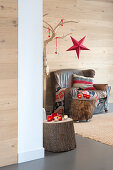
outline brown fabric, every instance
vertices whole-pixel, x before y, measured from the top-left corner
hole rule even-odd
[[[85,77],[89,77],[94,78],[95,74],[95,71],[93,69],[89,69],[87,70],[82,70],[83,74]]]
[[[68,115],[70,114],[70,108],[72,99],[71,92],[72,88],[67,88],[65,91],[64,104],[64,113]]]
[[[54,72],[55,79],[56,81],[56,85],[61,87],[62,88],[68,88],[72,87],[72,75],[75,74],[79,75],[83,75],[83,72],[81,70],[71,69],[67,69],[65,70],[59,70]]]
[[[109,84],[95,84],[92,86],[94,86],[96,90],[102,90],[107,91],[108,85]]]

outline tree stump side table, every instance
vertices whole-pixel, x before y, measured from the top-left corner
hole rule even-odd
[[[94,110],[96,106],[95,107],[96,100],[94,99],[86,99],[88,100],[84,99],[75,99],[73,98],[71,103],[70,112],[70,116],[73,120],[77,121],[81,121],[84,120],[88,121],[88,119],[91,119],[93,115]]]
[[[72,149],[76,148],[75,132],[74,131],[73,120],[69,118],[67,120],[57,121],[59,122],[51,121],[53,122],[44,121],[43,124],[43,145],[46,151],[56,152],[60,152],[72,150]]]

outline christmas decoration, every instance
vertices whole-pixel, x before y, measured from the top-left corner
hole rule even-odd
[[[63,19],[61,19],[62,24],[60,25],[63,26]]]
[[[48,121],[52,121],[53,119],[52,115],[48,115],[47,118]]]
[[[47,30],[46,31],[50,32],[49,33],[48,37],[50,37],[48,39],[44,40],[43,51],[43,66],[44,76],[45,78],[47,73],[46,72],[47,63],[46,65],[47,61],[47,57],[46,50],[47,52],[46,48],[48,43],[55,39],[56,39],[56,49],[55,54],[59,54],[60,56],[60,53],[58,53],[57,48],[57,40],[58,38],[63,39],[69,35],[73,33],[69,33],[67,34],[62,36],[56,37],[56,31],[58,27],[63,26],[64,26],[64,24],[72,23],[70,24],[74,23],[74,24],[78,22],[74,21],[64,21],[64,19],[61,19],[59,23],[53,28],[49,23],[43,20],[43,24],[44,22],[43,28]],[[49,14],[47,14],[42,15],[45,16]]]
[[[73,44],[74,45],[67,50],[67,51],[76,50],[77,56],[79,60],[80,51],[83,50],[90,50],[88,48],[83,45],[82,45],[84,40],[86,36],[85,36],[79,41],[78,41],[72,37],[71,37]]]
[[[82,98],[82,94],[78,94],[78,98]]]
[[[64,24],[74,23],[74,24],[78,22],[74,21],[64,21],[64,19],[61,19],[59,23],[54,27],[52,27],[49,23],[44,20],[43,21],[43,27],[48,33],[49,31],[48,39],[44,40],[43,49],[43,107],[45,107],[46,103],[46,83],[47,69],[48,65],[47,64],[47,53],[46,55],[47,50],[46,50],[48,43],[54,40],[55,38],[56,40],[57,41],[56,36],[58,27],[60,28],[61,25],[63,28]],[[59,38],[63,39],[67,36],[73,33],[69,33],[66,35],[60,36]],[[60,53],[58,53],[57,49],[55,53],[55,54],[60,55]],[[43,17],[44,17],[49,14],[44,14]],[[57,42],[55,43],[57,44]]]
[[[49,35],[47,36],[50,37],[50,28],[48,28]]]
[[[55,113],[51,113],[53,114],[47,116],[47,121],[62,121],[62,114]]]

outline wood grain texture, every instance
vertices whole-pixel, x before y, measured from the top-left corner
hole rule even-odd
[[[43,146],[45,149],[45,150],[53,152],[62,152],[71,150],[76,148],[75,131],[74,133],[73,120],[71,119],[69,119],[64,121],[54,122],[55,121],[49,122],[45,121],[43,124],[43,134],[44,132],[43,139]]]
[[[18,54],[17,56],[18,50],[18,18],[18,4],[17,6],[18,2],[17,0],[0,0],[0,167],[3,166],[11,164],[17,163],[17,111],[17,106],[18,100],[17,102],[18,94],[18,71],[17,73],[18,67]]]
[[[107,83],[113,87],[113,0],[107,0],[109,1],[103,0],[61,0],[63,1],[57,0],[52,1],[50,0],[44,0],[44,8],[43,13],[49,15],[44,16],[44,19],[54,27],[63,17],[66,20],[72,20],[76,21],[76,25],[75,23],[68,24],[61,27],[57,30],[57,36],[61,36],[66,34],[72,32],[72,36],[76,39],[79,40],[86,35],[86,38],[83,44],[91,50],[89,51],[81,51],[80,58],[78,61],[75,51],[71,51],[67,52],[67,49],[72,46],[72,42],[69,36],[64,39],[58,40],[58,49],[59,55],[55,55],[55,40],[49,43],[47,49],[47,58],[50,71],[55,70],[67,68],[89,69],[90,68],[95,69],[96,73],[94,83]],[[50,89],[51,87],[50,82],[47,82],[47,106],[51,106],[52,102],[50,94]],[[44,39],[46,39],[48,35],[47,30],[43,29]],[[111,91],[110,102],[113,102],[113,88]]]

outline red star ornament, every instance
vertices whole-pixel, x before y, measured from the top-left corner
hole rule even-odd
[[[73,46],[68,49],[67,51],[76,50],[77,56],[79,60],[80,51],[83,50],[90,50],[88,48],[83,45],[82,45],[86,36],[85,36],[79,41],[75,40],[74,38],[70,36],[73,43]]]

